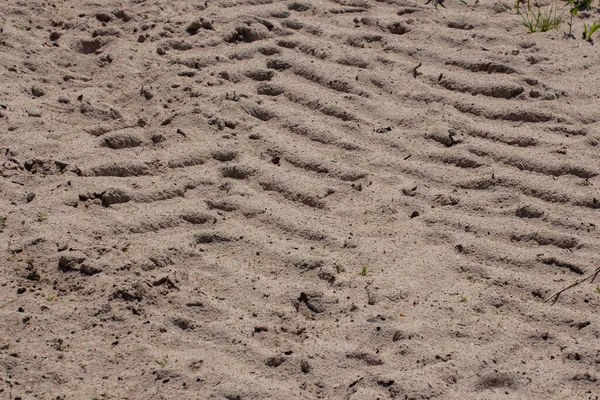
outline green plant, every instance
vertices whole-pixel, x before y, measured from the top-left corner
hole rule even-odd
[[[592,42],[591,36],[596,30],[600,29],[600,25],[595,22],[594,22],[591,27],[588,27],[586,23],[584,23],[583,39],[588,40],[586,41]]]
[[[367,274],[367,267],[365,266],[363,266],[361,271],[360,274],[362,276],[366,276]]]
[[[461,296],[460,302],[461,300],[461,302],[465,302],[467,301],[467,297],[465,296]]]
[[[583,11],[590,10],[593,0],[566,0],[567,5],[570,7],[569,14],[570,12],[570,19],[568,23],[569,27],[569,31],[567,35],[568,37],[575,38],[572,34],[572,27],[573,17],[576,16],[579,11]],[[587,27],[584,22],[584,39],[590,40],[589,38],[593,32],[593,31],[587,36]]]
[[[554,7],[552,5],[543,13],[541,7],[536,6],[536,10],[533,11],[529,0],[524,14],[518,8],[519,1],[516,3],[517,12],[522,19],[522,24],[528,29],[530,33],[539,32],[546,32],[552,29],[557,29],[562,21],[561,17]]]
[[[600,293],[600,286],[598,285],[597,284],[594,290],[599,293]]]
[[[569,11],[570,15],[570,19],[568,23],[569,27],[569,31],[567,35],[568,37],[572,37],[574,38],[572,34],[572,25],[573,17],[576,16],[578,11],[577,0],[567,0],[567,4],[571,6]]]
[[[168,359],[168,355],[167,355],[163,357],[162,356],[162,361],[161,359],[157,359],[156,358],[155,363],[159,365],[163,368],[164,368],[167,363]],[[118,353],[116,354],[121,354],[119,353]]]

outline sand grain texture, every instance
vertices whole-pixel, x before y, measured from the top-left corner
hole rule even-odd
[[[528,35],[514,11],[492,0],[469,5],[447,0],[445,9],[407,1],[342,0],[320,1],[225,0],[39,1],[3,0],[0,11],[0,398],[13,399],[597,399],[600,394],[600,295],[588,281],[562,294],[555,305],[542,300],[599,267],[600,151],[600,69],[598,47],[581,40],[562,40],[562,30]],[[600,15],[593,9],[587,23]]]

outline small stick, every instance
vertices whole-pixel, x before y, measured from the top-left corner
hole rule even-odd
[[[421,61],[417,66],[413,68],[413,74],[414,78],[418,78],[416,77],[420,75],[420,73],[418,73],[417,69],[421,67],[422,65]]]
[[[593,282],[595,278],[600,272],[600,267],[598,267],[592,274],[573,283],[548,297],[543,302],[547,302],[554,298],[556,299],[553,303],[557,301],[559,296],[561,294],[567,290],[572,288],[588,280],[590,278],[592,283]]]

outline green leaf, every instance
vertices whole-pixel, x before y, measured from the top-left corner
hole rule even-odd
[[[588,37],[592,37],[591,36],[596,30],[600,29],[600,24],[598,24],[595,22],[594,22],[590,30],[589,29]]]

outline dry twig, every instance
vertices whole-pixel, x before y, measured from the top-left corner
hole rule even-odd
[[[420,73],[416,70],[422,66],[422,65],[421,61],[417,66],[413,68],[413,76],[415,79],[420,75],[422,74]]]
[[[554,299],[553,305],[556,301],[557,301],[559,296],[564,292],[567,290],[572,288],[588,280],[590,280],[590,282],[593,282],[596,277],[600,272],[600,267],[598,267],[594,272],[586,277],[579,280],[573,283],[557,292],[554,293],[550,296],[545,299],[544,302],[547,302],[553,299]]]

